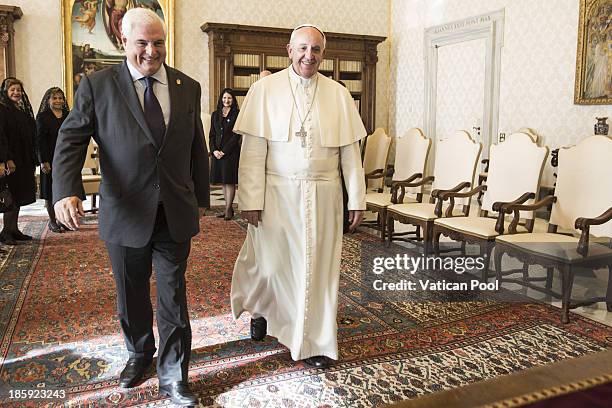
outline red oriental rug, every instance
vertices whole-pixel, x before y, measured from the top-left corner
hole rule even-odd
[[[240,222],[227,222],[209,215],[201,220],[202,233],[194,239],[187,275],[193,339],[190,381],[203,406],[276,406],[299,407],[322,406],[377,406],[436,392],[606,350],[612,345],[612,328],[575,315],[567,326],[560,323],[560,310],[544,304],[524,302],[502,302],[476,296],[449,300],[434,296],[424,299],[389,297],[373,289],[363,264],[368,257],[391,254],[398,248],[384,248],[373,236],[363,233],[347,235],[344,240],[338,320],[341,360],[326,372],[291,361],[288,350],[271,337],[257,343],[248,340],[248,315],[236,322],[231,316],[229,298],[233,265],[246,233]],[[170,402],[157,396],[157,380],[152,370],[143,385],[129,390],[119,388],[117,379],[127,356],[115,317],[114,283],[104,244],[98,239],[95,219],[91,219],[78,233],[49,234],[42,219],[29,219],[22,227],[36,238],[32,243],[15,246],[0,257],[0,406],[166,406]]]

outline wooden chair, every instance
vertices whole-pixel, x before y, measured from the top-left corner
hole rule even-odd
[[[507,224],[504,218],[504,213],[499,211],[501,204],[511,202],[515,204],[531,203],[537,195],[545,160],[548,154],[548,147],[538,147],[529,135],[522,133],[512,135],[505,142],[490,146],[490,165],[487,184],[479,186],[468,192],[444,192],[439,195],[440,199],[449,201],[449,205],[445,213],[445,217],[436,219],[433,228],[433,244],[436,254],[440,254],[439,243],[441,234],[447,236],[457,241],[479,244],[482,254],[489,261],[495,238],[499,235],[503,234]],[[484,189],[485,193],[482,206],[478,217],[454,217],[453,212],[456,198],[469,198]],[[524,224],[517,226],[513,226],[518,232],[529,232],[533,231],[534,215],[532,211],[521,213],[521,218],[526,220]],[[488,261],[487,266],[483,271],[482,276],[485,282],[488,276]],[[493,218],[489,216],[489,212],[500,212]]]
[[[483,171],[479,174],[478,181],[478,186],[479,186],[485,183],[487,179],[489,163],[489,158],[481,160],[483,167]],[[539,137],[536,131],[531,128],[524,127],[518,130],[519,133],[524,133],[530,136],[534,142],[534,143],[538,144],[538,139]],[[482,196],[484,193],[484,191],[481,191],[478,196],[477,200],[479,204],[482,204]],[[508,135],[512,137],[512,134]]]
[[[592,136],[583,140],[576,146],[560,149],[557,183],[554,196],[549,196],[532,205],[502,205],[504,213],[513,213],[516,221],[519,211],[532,211],[552,203],[552,211],[547,233],[514,234],[515,230],[511,228],[510,235],[498,236],[496,240],[494,262],[497,278],[500,284],[505,281],[523,285],[561,299],[562,303],[562,323],[569,323],[569,309],[598,302],[607,302],[607,311],[612,311],[612,147],[612,139],[604,136]],[[606,296],[587,299],[574,302],[571,298],[574,275],[578,268],[589,268],[596,269],[607,266],[609,274]],[[505,253],[523,262],[523,270],[502,271],[502,260]],[[529,277],[529,266],[534,264],[544,266],[547,270],[547,278]],[[561,294],[551,290],[553,269],[559,270],[561,277]],[[503,277],[518,272],[524,273],[521,279]],[[545,287],[536,286],[533,282],[546,280]],[[569,231],[569,234],[559,233],[559,229]]]
[[[411,127],[403,137],[396,138],[396,153],[394,170],[392,181],[395,186],[398,182],[408,183],[422,178],[427,164],[427,160],[431,145],[431,140],[426,137],[420,129]],[[372,211],[377,213],[377,222],[366,224],[374,227],[381,230],[381,239],[385,241],[386,225],[386,210],[389,205],[393,204],[392,197],[392,192],[379,191],[366,193],[366,210]],[[422,202],[422,185],[413,187],[412,186],[402,187],[402,199],[407,191],[411,196],[405,198],[410,202]],[[397,187],[395,189],[397,195]]]
[[[367,191],[383,192],[384,188],[384,179],[387,162],[392,140],[385,132],[383,128],[377,128],[374,133],[368,136],[366,144],[363,163]]]
[[[395,203],[387,207],[387,237],[389,245],[394,239],[406,241],[410,240],[394,234],[394,221],[396,220],[404,224],[409,224],[417,227],[417,235],[416,240],[421,240],[418,231],[423,230],[424,255],[428,256],[431,245],[432,231],[435,219],[442,215],[442,200],[438,199],[437,206],[435,203],[439,193],[447,191],[463,192],[472,188],[477,164],[483,145],[474,141],[468,132],[462,130],[456,132],[448,138],[440,141],[436,147],[436,158],[433,177],[427,177],[415,182],[397,182],[395,186],[412,187],[417,187],[433,182],[429,203],[413,202],[404,203],[403,198],[393,197]],[[470,199],[459,199],[464,208],[453,210],[453,216],[465,216],[469,215]]]
[[[92,204],[91,209],[86,211],[88,212],[97,213],[97,196],[99,193],[99,188],[101,181],[101,175],[99,171],[99,164],[97,151],[98,147],[92,139],[88,146],[87,152],[83,167],[82,178],[83,188],[85,195],[92,195]]]

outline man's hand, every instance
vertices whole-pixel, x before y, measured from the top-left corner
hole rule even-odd
[[[254,227],[258,227],[258,222],[261,221],[261,215],[262,211],[260,210],[248,210],[244,211],[241,211],[241,217],[246,220],[250,225],[251,223]]]
[[[51,171],[51,166],[49,162],[45,162],[41,164],[41,171],[45,174],[49,174]]]
[[[6,166],[8,169],[7,175],[8,174],[15,172],[16,168],[16,166],[13,160],[9,160],[6,162]]]
[[[79,218],[85,215],[83,209],[81,200],[75,196],[69,196],[71,197],[66,197],[56,202],[54,208],[57,220],[65,226],[72,230],[78,230]]]
[[[215,158],[220,159],[223,157],[224,153],[222,151],[216,150],[213,152],[213,156],[214,154]]]
[[[350,223],[349,228],[349,232],[353,233],[356,229],[361,223],[363,219],[364,215],[364,211],[362,210],[349,210],[349,219],[348,219]]]

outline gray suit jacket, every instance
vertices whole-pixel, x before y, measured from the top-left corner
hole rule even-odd
[[[147,124],[127,66],[125,63],[83,77],[76,94],[73,108],[60,129],[52,166],[54,202],[68,196],[83,196],[81,172],[90,138],[94,138],[99,147],[99,156],[102,179],[100,190],[99,230],[101,239],[114,244],[131,247],[144,247],[152,235],[159,201],[163,201],[167,222],[172,239],[177,242],[184,242],[199,232],[198,207],[209,207],[208,157],[200,115],[200,103],[201,89],[199,83],[177,70],[166,66],[170,99],[170,117],[162,147],[157,147]]]

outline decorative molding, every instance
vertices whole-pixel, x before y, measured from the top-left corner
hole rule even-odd
[[[436,139],[437,76],[438,70],[438,51],[439,47],[480,39],[486,39],[484,99],[482,127],[483,157],[488,156],[488,152],[493,136],[497,134],[499,125],[499,95],[500,83],[501,51],[504,41],[503,35],[504,31],[505,8],[497,11],[447,23],[425,29],[424,36],[425,82],[424,115],[424,122],[423,126],[428,137]]]
[[[2,78],[15,75],[15,64],[14,41],[14,21],[19,19],[24,15],[20,7],[14,6],[0,5],[0,46],[2,49],[2,66],[0,70],[3,73]]]

